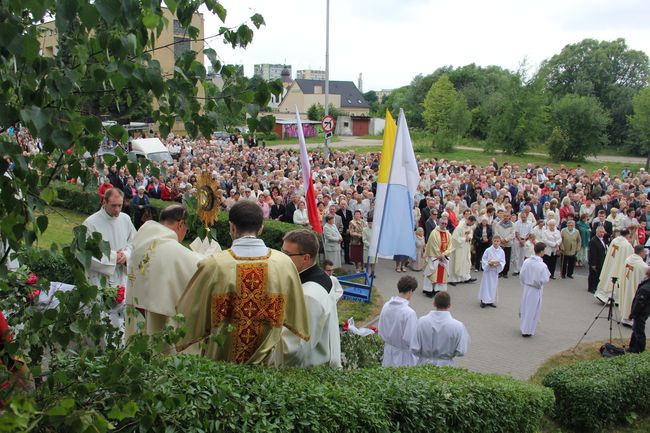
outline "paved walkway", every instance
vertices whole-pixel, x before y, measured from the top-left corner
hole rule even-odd
[[[337,142],[329,144],[331,148],[363,147],[366,146],[381,146],[382,141],[375,139],[365,139],[358,137],[345,137],[341,136]],[[644,157],[628,156],[599,155],[597,156],[591,156],[586,159],[590,161],[606,163],[607,162],[615,162],[635,164],[645,165],[646,160]],[[482,152],[482,148],[466,146],[455,146],[455,149],[471,151]],[[548,154],[536,152],[529,152],[525,155],[534,156],[543,156],[547,158]],[[298,148],[297,144],[277,145],[278,148]],[[319,143],[310,143],[307,148],[316,148],[323,145]],[[503,153],[496,149],[495,153]],[[445,154],[440,155],[444,157]]]
[[[586,271],[578,267],[573,279],[562,280],[556,272],[556,280],[545,286],[541,319],[535,337],[522,338],[519,331],[519,305],[522,290],[517,276],[499,280],[498,308],[480,308],[478,298],[481,272],[472,274],[479,279],[474,283],[448,287],[452,299],[452,316],[465,323],[471,338],[468,354],[463,358],[458,358],[458,365],[479,372],[505,374],[521,379],[528,379],[546,359],[558,352],[574,347],[603,307],[586,291],[587,283]],[[377,267],[375,284],[386,301],[397,293],[396,284],[400,277],[407,274],[394,272],[394,262],[382,259]],[[598,319],[583,341],[595,341],[607,339],[609,334],[609,325],[606,319]],[[432,309],[431,300],[418,289],[410,304],[420,317]],[[422,272],[409,271],[408,274],[415,276],[421,288]],[[629,339],[631,329],[620,326],[624,338]],[[619,337],[618,326],[614,323],[614,337]]]

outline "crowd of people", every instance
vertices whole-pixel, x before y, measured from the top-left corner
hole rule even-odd
[[[423,292],[431,297],[451,286],[475,282],[471,269],[483,271],[479,297],[481,307],[495,307],[494,292],[500,278],[519,276],[524,287],[542,288],[546,272],[549,279],[562,278],[573,279],[575,267],[589,267],[588,289],[604,302],[609,302],[612,290],[608,288],[610,274],[617,274],[620,284],[626,284],[622,270],[631,265],[624,262],[634,254],[645,259],[644,245],[650,226],[650,179],[645,169],[633,174],[628,168],[614,174],[605,167],[589,173],[583,168],[552,167],[530,163],[525,166],[498,164],[495,158],[486,166],[478,166],[468,161],[451,161],[441,158],[417,159],[421,181],[413,198],[413,215],[416,249],[416,257],[395,256],[395,272],[404,272],[406,267],[423,272]],[[104,203],[106,191],[117,189],[123,193],[125,210],[130,211],[136,229],[148,221],[149,198],[180,202],[192,192],[199,174],[209,172],[224,193],[223,210],[228,211],[241,202],[256,203],[264,219],[288,222],[304,227],[309,226],[304,197],[298,150],[259,146],[238,136],[195,140],[171,136],[163,141],[174,156],[173,163],[161,162],[159,176],[153,176],[149,169],[130,174],[126,168],[107,167],[96,172],[98,191]],[[335,152],[327,157],[318,150],[310,154],[317,206],[323,225],[323,235],[320,246],[324,259],[335,268],[347,264],[360,270],[373,259],[368,257],[380,157],[378,153]],[[533,260],[541,278],[530,283],[528,275],[520,275],[528,259]],[[621,312],[624,322],[629,320],[635,288],[621,296],[627,299]],[[525,326],[522,318],[522,336],[533,335],[536,322]],[[615,264],[607,260],[618,253]],[[536,306],[532,316],[540,316]]]

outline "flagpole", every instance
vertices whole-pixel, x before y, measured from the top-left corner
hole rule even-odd
[[[329,113],[329,22],[330,0],[326,0],[326,39],[325,62],[325,95],[324,100],[325,106],[324,108],[326,117]],[[329,140],[326,133],[324,144],[325,148],[325,160],[329,159],[330,152],[329,145]]]

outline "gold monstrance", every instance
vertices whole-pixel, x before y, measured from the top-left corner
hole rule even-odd
[[[217,183],[208,172],[205,171],[197,178],[196,189],[198,208],[198,214],[199,218],[204,224],[207,229],[216,221],[222,200],[222,193]]]

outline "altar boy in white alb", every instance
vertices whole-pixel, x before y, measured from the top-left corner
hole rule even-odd
[[[110,246],[110,256],[104,256],[99,260],[93,257],[87,275],[89,282],[95,285],[100,285],[101,276],[105,276],[109,286],[114,287],[127,284],[127,262],[132,252],[132,244],[136,231],[129,216],[121,212],[123,204],[124,193],[120,189],[112,188],[106,191],[104,197],[105,203],[103,207],[85,220],[83,225],[87,227],[88,237],[94,232],[100,232],[103,240],[108,242]]]
[[[435,310],[418,319],[416,334],[411,343],[411,350],[417,359],[417,364],[431,364],[439,366],[454,366],[454,357],[463,356],[467,351],[470,339],[464,324],[451,316],[450,309],[451,305],[449,292],[440,292],[435,295],[433,303]]]
[[[501,237],[494,235],[492,242],[492,246],[486,249],[481,260],[483,272],[478,296],[481,308],[488,306],[496,308],[497,290],[499,274],[505,266],[506,260],[504,251],[501,247]]]
[[[543,286],[550,280],[550,273],[548,268],[542,259],[546,245],[542,242],[537,242],[534,247],[534,256],[530,257],[524,261],[519,277],[523,288],[520,310],[520,330],[523,337],[530,337],[535,334],[536,327],[540,317],[542,305]]]
[[[384,304],[378,322],[378,332],[384,343],[383,367],[416,366],[416,359],[410,349],[410,344],[416,332],[417,324],[417,316],[414,310],[408,305],[417,287],[417,282],[414,277],[408,275],[400,278],[397,285],[399,296],[394,296]]]

